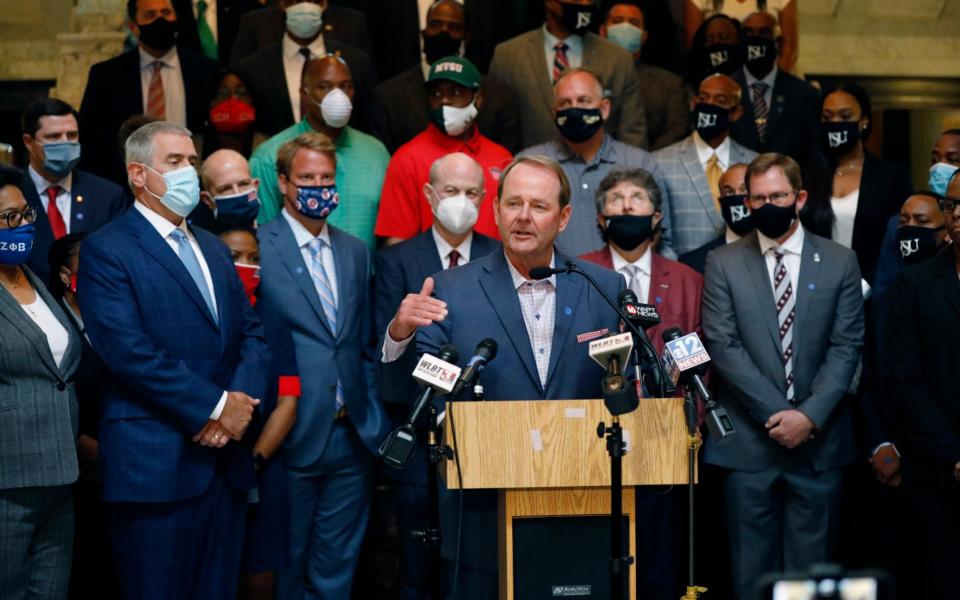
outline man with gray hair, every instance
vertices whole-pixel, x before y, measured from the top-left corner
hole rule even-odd
[[[429,172],[429,183],[424,184],[421,191],[431,208],[434,218],[431,228],[410,239],[382,249],[375,257],[375,324],[377,333],[384,331],[406,295],[420,291],[427,277],[450,268],[461,266],[488,254],[500,247],[497,241],[474,230],[480,206],[485,196],[484,174],[481,165],[466,153],[451,153],[434,161]],[[422,542],[413,538],[411,532],[429,528],[429,508],[426,467],[425,435],[418,435],[418,445],[408,465],[403,470],[387,469],[385,474],[392,482],[400,544],[399,597],[405,599],[440,597],[431,593],[431,582],[430,555]],[[402,424],[409,411],[406,406],[386,405],[396,426]]]
[[[78,296],[89,340],[112,374],[102,402],[104,421],[100,441],[100,461],[114,564],[121,598],[235,598],[243,539],[247,494],[254,485],[254,464],[250,446],[241,439],[266,388],[266,347],[261,327],[237,275],[228,248],[212,234],[188,226],[185,217],[200,203],[196,153],[188,129],[162,120],[142,126],[126,142],[126,169],[135,200],[133,209],[84,240],[79,272]]]

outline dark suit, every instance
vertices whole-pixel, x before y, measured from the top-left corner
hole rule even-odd
[[[93,65],[90,70],[80,109],[80,131],[85,132],[80,167],[126,186],[126,174],[122,167],[122,151],[117,148],[117,136],[120,126],[128,117],[145,113],[142,94],[139,50],[135,48],[111,59]],[[187,127],[195,134],[203,130],[216,85],[217,63],[203,56],[184,51],[178,53],[182,73],[186,106]]]
[[[778,69],[774,80],[764,139],[759,139],[753,110],[752,91],[748,88],[743,69],[739,69],[731,75],[739,84],[742,90],[741,103],[745,113],[731,125],[731,137],[740,144],[759,153],[776,152],[791,156],[805,169],[814,167],[819,155],[819,139],[820,103],[818,91],[807,82]]]
[[[290,100],[284,68],[282,43],[278,40],[260,49],[236,64],[235,68],[247,85],[257,109],[256,130],[270,137],[294,124],[294,115]],[[350,120],[351,126],[365,131],[369,129],[369,112],[370,98],[377,80],[368,54],[333,39],[325,41],[326,51],[333,53],[339,53],[350,68],[354,85],[353,110]]]
[[[690,128],[688,100],[688,93],[682,78],[668,70],[640,62],[636,62],[636,69],[640,92],[642,96],[647,122],[647,135],[651,150],[656,150],[670,145],[686,137]]]
[[[416,396],[418,387],[410,376],[419,354],[425,352],[436,356],[443,345],[452,344],[463,353],[472,351],[483,338],[490,337],[499,343],[497,359],[488,364],[481,379],[487,397],[503,400],[596,398],[603,370],[587,357],[587,344],[577,343],[577,334],[604,329],[617,330],[617,315],[582,277],[566,274],[556,276],[556,313],[546,385],[541,384],[517,293],[503,252],[495,251],[464,266],[436,274],[434,296],[448,303],[449,313],[444,320],[417,331],[415,344],[410,344],[401,358],[391,363],[382,363],[384,399],[389,402],[408,403]],[[497,552],[496,521],[496,494],[492,491],[463,492],[463,521],[460,555],[461,568],[458,588],[459,594],[472,594],[479,598],[495,597],[496,591]],[[458,494],[449,492],[441,485],[442,556],[449,561],[454,559],[458,513]],[[625,286],[621,275],[582,261],[577,261],[580,267],[592,275],[609,295],[614,296]],[[556,264],[563,264],[566,257],[555,252]],[[470,578],[478,572],[482,573],[471,583]]]
[[[216,37],[219,63],[224,66],[229,62],[230,56],[242,17],[247,12],[258,8],[262,5],[256,0],[218,0],[216,4],[216,24],[217,28]],[[180,46],[184,49],[196,54],[203,54],[197,27],[197,19],[194,13],[192,0],[173,0],[173,5],[177,15],[177,39]]]
[[[765,572],[807,570],[811,563],[828,561],[835,532],[843,467],[855,460],[850,408],[843,400],[859,361],[864,331],[859,269],[852,251],[804,231],[793,331],[794,403],[788,402],[778,320],[771,281],[756,231],[738,241],[713,250],[707,260],[702,312],[705,345],[711,357],[716,379],[716,399],[726,408],[737,429],[737,435],[721,444],[709,435],[705,441],[704,462],[729,469],[725,490],[737,598],[747,598],[757,578]],[[811,419],[819,429],[813,437],[790,451],[771,438],[764,425],[774,413],[795,408]]]
[[[890,315],[885,333],[883,368],[889,393],[885,396],[894,420],[891,432],[902,457],[903,489],[907,507],[904,517],[911,534],[906,549],[911,558],[906,565],[913,577],[902,584],[915,596],[927,598],[946,597],[952,594],[950,578],[943,576],[954,568],[955,544],[960,531],[960,521],[956,509],[960,500],[960,484],[953,477],[954,466],[960,459],[960,405],[958,401],[955,357],[960,331],[960,285],[955,264],[956,254],[952,247],[934,258],[902,269],[890,290]]]
[[[24,268],[27,279],[69,335],[68,345],[60,364],[56,363],[45,335],[5,287],[0,287],[0,386],[0,557],[0,584],[4,598],[24,599],[29,597],[66,598],[70,570],[74,516],[69,486],[77,479],[78,469],[75,445],[78,423],[78,407],[72,378],[79,365],[81,353],[80,340],[64,313],[36,275]]]
[[[373,92],[373,109],[371,117],[371,132],[381,140],[391,153],[426,129],[428,124],[427,109],[427,97],[421,65],[417,65],[378,85]],[[515,153],[521,150],[520,117],[512,91],[493,77],[483,77],[480,90],[484,99],[475,121],[481,134]]]
[[[303,376],[297,419],[284,444],[292,520],[290,532],[291,564],[277,573],[278,598],[303,598],[305,590],[324,598],[348,598],[368,517],[374,470],[374,455],[389,425],[374,382],[369,259],[365,243],[328,224],[336,272],[337,306],[336,331],[331,331],[321,300],[290,225],[283,213],[259,229],[261,257],[261,281],[258,291],[258,309],[275,316],[264,324],[271,331],[291,331],[298,370]],[[348,417],[335,420],[337,382],[341,385]]]
[[[143,598],[234,597],[239,569],[247,491],[255,485],[250,443],[230,441],[223,449],[204,447],[190,439],[204,428],[225,390],[237,390],[259,399],[266,393],[266,350],[261,325],[254,314],[225,244],[201,229],[191,229],[211,276],[218,316],[212,314],[183,262],[136,207],[83,241],[78,286],[82,314],[91,342],[113,376],[104,398],[100,451],[104,499],[109,503],[110,535],[121,596]],[[189,539],[176,534],[180,531],[192,531]]]
[[[429,505],[426,469],[427,462],[425,436],[418,434],[418,442],[407,466],[401,470],[388,468],[384,471],[393,483],[400,549],[399,598],[411,600],[428,597],[431,572],[428,568],[429,555],[421,541],[412,538],[411,532],[429,527]],[[382,335],[406,294],[419,292],[426,277],[444,270],[431,228],[408,240],[381,250],[375,257],[375,331]],[[499,242],[474,231],[470,249],[470,260],[476,260],[500,247]],[[407,406],[392,404],[386,406],[395,426],[403,424],[409,412]]]
[[[286,30],[285,19],[285,12],[276,5],[250,11],[240,18],[236,38],[230,51],[230,64],[235,67],[239,62],[262,48],[280,40]],[[324,10],[322,32],[325,42],[334,39],[342,43],[369,53],[371,49],[365,16],[359,11],[340,6],[330,5]]]
[[[69,232],[74,233],[91,233],[123,213],[127,207],[126,195],[120,186],[99,176],[75,169],[72,174],[71,189],[71,201]],[[28,204],[36,209],[37,217],[35,222],[36,232],[33,249],[27,264],[46,285],[49,281],[49,273],[48,256],[50,248],[55,241],[48,217],[38,192],[29,175],[25,173],[24,182],[24,192]]]
[[[717,237],[696,249],[681,255],[678,260],[682,263],[702,274],[704,274],[707,256],[712,250],[726,244],[725,234]]]

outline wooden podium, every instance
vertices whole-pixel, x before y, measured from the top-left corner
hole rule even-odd
[[[610,460],[604,440],[597,436],[597,424],[603,420],[609,427],[612,418],[601,400],[549,400],[545,401],[496,401],[447,403],[447,419],[452,419],[456,430],[463,489],[499,489],[498,506],[499,574],[501,600],[514,600],[513,521],[524,518],[601,515],[610,514]],[[623,512],[629,519],[629,554],[636,557],[634,493],[632,485],[687,484],[687,437],[682,398],[663,399],[642,399],[637,410],[621,417],[620,421],[629,450],[623,459]],[[447,460],[441,472],[449,489],[460,488],[455,460]],[[636,598],[636,563],[630,566],[629,579],[630,599]],[[453,448],[451,426],[444,427],[445,444]]]

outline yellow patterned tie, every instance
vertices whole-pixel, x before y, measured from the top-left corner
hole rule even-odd
[[[713,153],[707,162],[705,173],[709,188],[715,204],[718,214],[722,212],[719,201],[720,194],[719,187],[719,182],[722,175],[722,171],[716,153]]]

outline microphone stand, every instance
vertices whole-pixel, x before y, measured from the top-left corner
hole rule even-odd
[[[697,600],[701,594],[707,591],[706,587],[695,585],[695,486],[694,481],[696,473],[696,456],[700,444],[700,440],[697,435],[697,409],[693,391],[685,385],[684,402],[684,410],[688,434],[688,482],[687,486],[688,492],[688,584],[684,595],[681,600]]]
[[[420,542],[427,551],[431,574],[429,587],[430,599],[439,600],[442,596],[440,585],[442,574],[439,552],[441,537],[439,518],[438,468],[443,459],[452,457],[452,451],[447,447],[441,444],[439,439],[438,412],[432,401],[428,407],[427,465],[428,510],[428,528],[411,532],[412,537]]]

